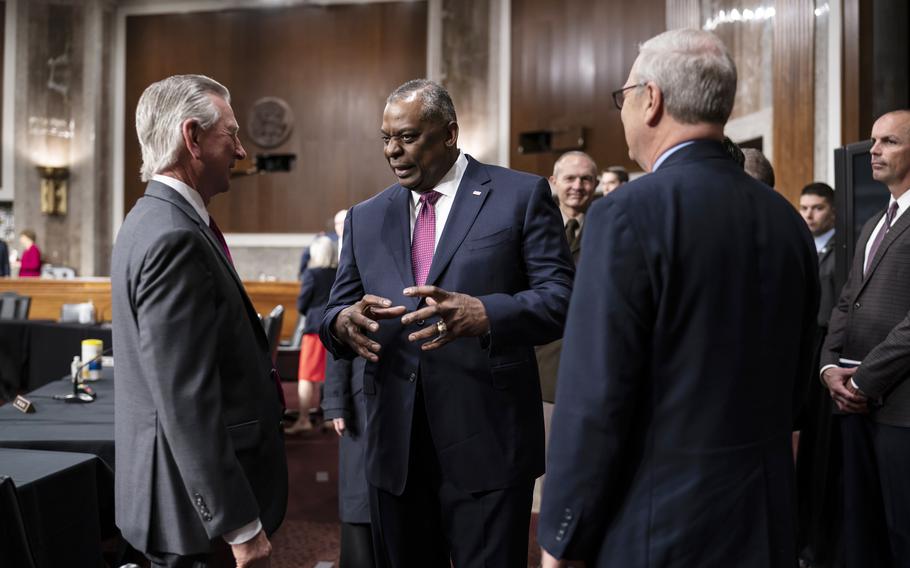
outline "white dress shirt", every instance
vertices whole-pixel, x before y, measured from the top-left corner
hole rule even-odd
[[[194,209],[206,225],[209,225],[209,221],[210,217],[205,207],[204,201],[198,192],[183,182],[173,177],[157,174],[152,177],[152,180],[162,183],[173,189],[185,199]],[[262,529],[261,521],[257,518],[249,523],[235,530],[226,532],[222,537],[229,545],[236,545],[252,540]]]
[[[443,231],[458,189],[468,165],[468,161],[464,153],[460,151],[459,156],[451,168],[433,189],[441,194],[435,205],[435,232],[434,251]],[[411,190],[410,213],[410,227],[412,241],[417,215],[419,214],[421,193]]]
[[[817,253],[821,253],[821,252],[828,244],[835,233],[835,229],[831,227],[831,229],[822,234],[818,236],[814,236],[814,241],[816,248]]]

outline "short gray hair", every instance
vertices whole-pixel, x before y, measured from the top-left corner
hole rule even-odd
[[[415,79],[406,82],[394,90],[387,99],[387,105],[416,95],[422,102],[421,120],[446,124],[457,121],[454,104],[448,91],[440,84],[427,79]]]
[[[333,268],[338,266],[337,242],[325,235],[317,237],[309,247],[310,257],[307,267],[308,269],[321,268]]]
[[[670,116],[685,124],[707,123],[725,124],[731,114],[736,94],[737,73],[735,64],[729,52],[721,40],[710,32],[693,29],[678,29],[662,33],[641,44],[639,55],[634,66],[636,81],[640,83],[653,82],[661,89],[666,109]]]
[[[579,158],[586,159],[589,163],[594,177],[598,178],[598,168],[593,158],[585,152],[576,150],[566,152],[559,157],[554,164],[553,171],[553,176],[558,178],[558,171],[562,163],[569,158]]]
[[[209,95],[215,95],[230,103],[230,94],[227,88],[211,78],[201,75],[175,75],[152,84],[141,94],[136,111],[136,128],[142,153],[141,180],[147,181],[157,174],[176,164],[183,143],[182,125],[186,119],[195,119],[204,130],[217,123],[220,113]]]

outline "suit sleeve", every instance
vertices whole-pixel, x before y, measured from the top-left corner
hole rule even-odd
[[[347,421],[351,419],[352,394],[351,381],[353,369],[353,362],[348,360],[329,358],[326,363],[326,374],[324,388],[324,394],[321,404],[325,419],[343,418]]]
[[[135,275],[133,297],[138,329],[141,363],[157,416],[158,426],[164,437],[160,442],[172,454],[187,494],[187,499],[192,502],[209,537],[214,539],[259,517],[257,501],[234,452],[223,414],[221,385],[228,379],[221,376],[217,365],[218,355],[217,301],[210,264],[212,260],[211,249],[200,232],[177,231],[166,234],[151,245]]]
[[[800,343],[798,367],[794,381],[793,409],[794,423],[794,431],[802,428],[802,411],[806,402],[810,380],[818,380],[813,376],[818,374],[818,369],[812,369],[818,344],[818,335],[821,331],[818,325],[818,316],[820,297],[820,283],[817,258],[808,233],[806,232],[804,248],[805,252],[805,258],[803,270],[805,285],[803,299],[802,330]],[[794,219],[794,223],[803,223],[801,219]]]
[[[910,312],[889,333],[885,339],[868,353],[854,375],[853,379],[860,391],[871,398],[878,399],[884,396],[897,385],[905,380],[910,373]]]
[[[329,352],[336,358],[352,359],[357,355],[353,350],[335,337],[332,328],[339,312],[345,308],[361,300],[365,292],[356,262],[354,251],[354,234],[353,219],[355,215],[355,208],[351,208],[346,216],[343,234],[343,240],[339,265],[325,310],[319,333],[321,341]]]
[[[523,226],[522,243],[523,259],[527,272],[529,288],[514,294],[494,294],[478,297],[484,305],[490,324],[492,346],[506,344],[542,345],[561,338],[571,292],[575,269],[562,228],[561,217],[551,196],[547,181],[541,178],[536,185],[527,205]]]
[[[564,338],[547,466],[547,471],[538,534],[540,545],[557,558],[580,559],[589,557],[601,542],[606,528],[608,512],[624,476],[623,467],[629,460],[629,440],[633,433],[633,421],[646,385],[648,354],[655,314],[655,293],[645,250],[628,214],[615,199],[607,199],[591,208],[584,232],[581,257]]]

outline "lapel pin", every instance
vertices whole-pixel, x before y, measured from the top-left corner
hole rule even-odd
[[[480,196],[481,194],[481,192],[476,190],[471,193],[475,196]]]

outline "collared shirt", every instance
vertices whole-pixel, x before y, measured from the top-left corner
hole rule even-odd
[[[871,247],[878,233],[882,230],[885,220],[885,215],[883,215],[870,236],[865,248],[864,255],[864,260],[863,267],[868,266],[869,254]],[[908,190],[897,200],[898,208],[892,223],[892,227],[906,210],[910,207],[910,190]],[[888,208],[896,201],[892,196],[889,201]]]
[[[584,212],[576,217],[573,217],[579,222],[579,231],[584,223],[585,216]],[[561,211],[563,224],[564,228],[565,228],[570,218]]]
[[[817,253],[821,253],[821,251],[828,245],[834,234],[835,230],[836,229],[832,228],[821,235],[813,237],[815,244]]]
[[[178,179],[166,175],[155,174],[152,179],[173,189],[185,199],[193,208],[205,224],[209,225],[210,218],[201,195],[194,189]],[[230,545],[236,545],[252,540],[262,529],[261,520],[257,518],[239,528],[226,533],[221,537]]]
[[[695,143],[695,140],[690,140],[678,144],[670,148],[661,154],[655,162],[651,170],[652,172],[657,170],[661,166],[664,161],[677,151],[685,147]]]
[[[202,196],[194,189],[178,179],[172,177],[159,174],[155,174],[152,178],[152,180],[162,183],[173,189],[185,199],[190,204],[200,217],[205,224],[209,226],[209,221],[210,217],[205,206]]]
[[[453,203],[457,191],[468,165],[468,161],[464,153],[460,151],[459,156],[451,168],[433,189],[441,194],[435,205],[435,240],[434,247],[438,244]],[[411,190],[410,226],[412,240],[417,216],[419,214],[421,193]]]

